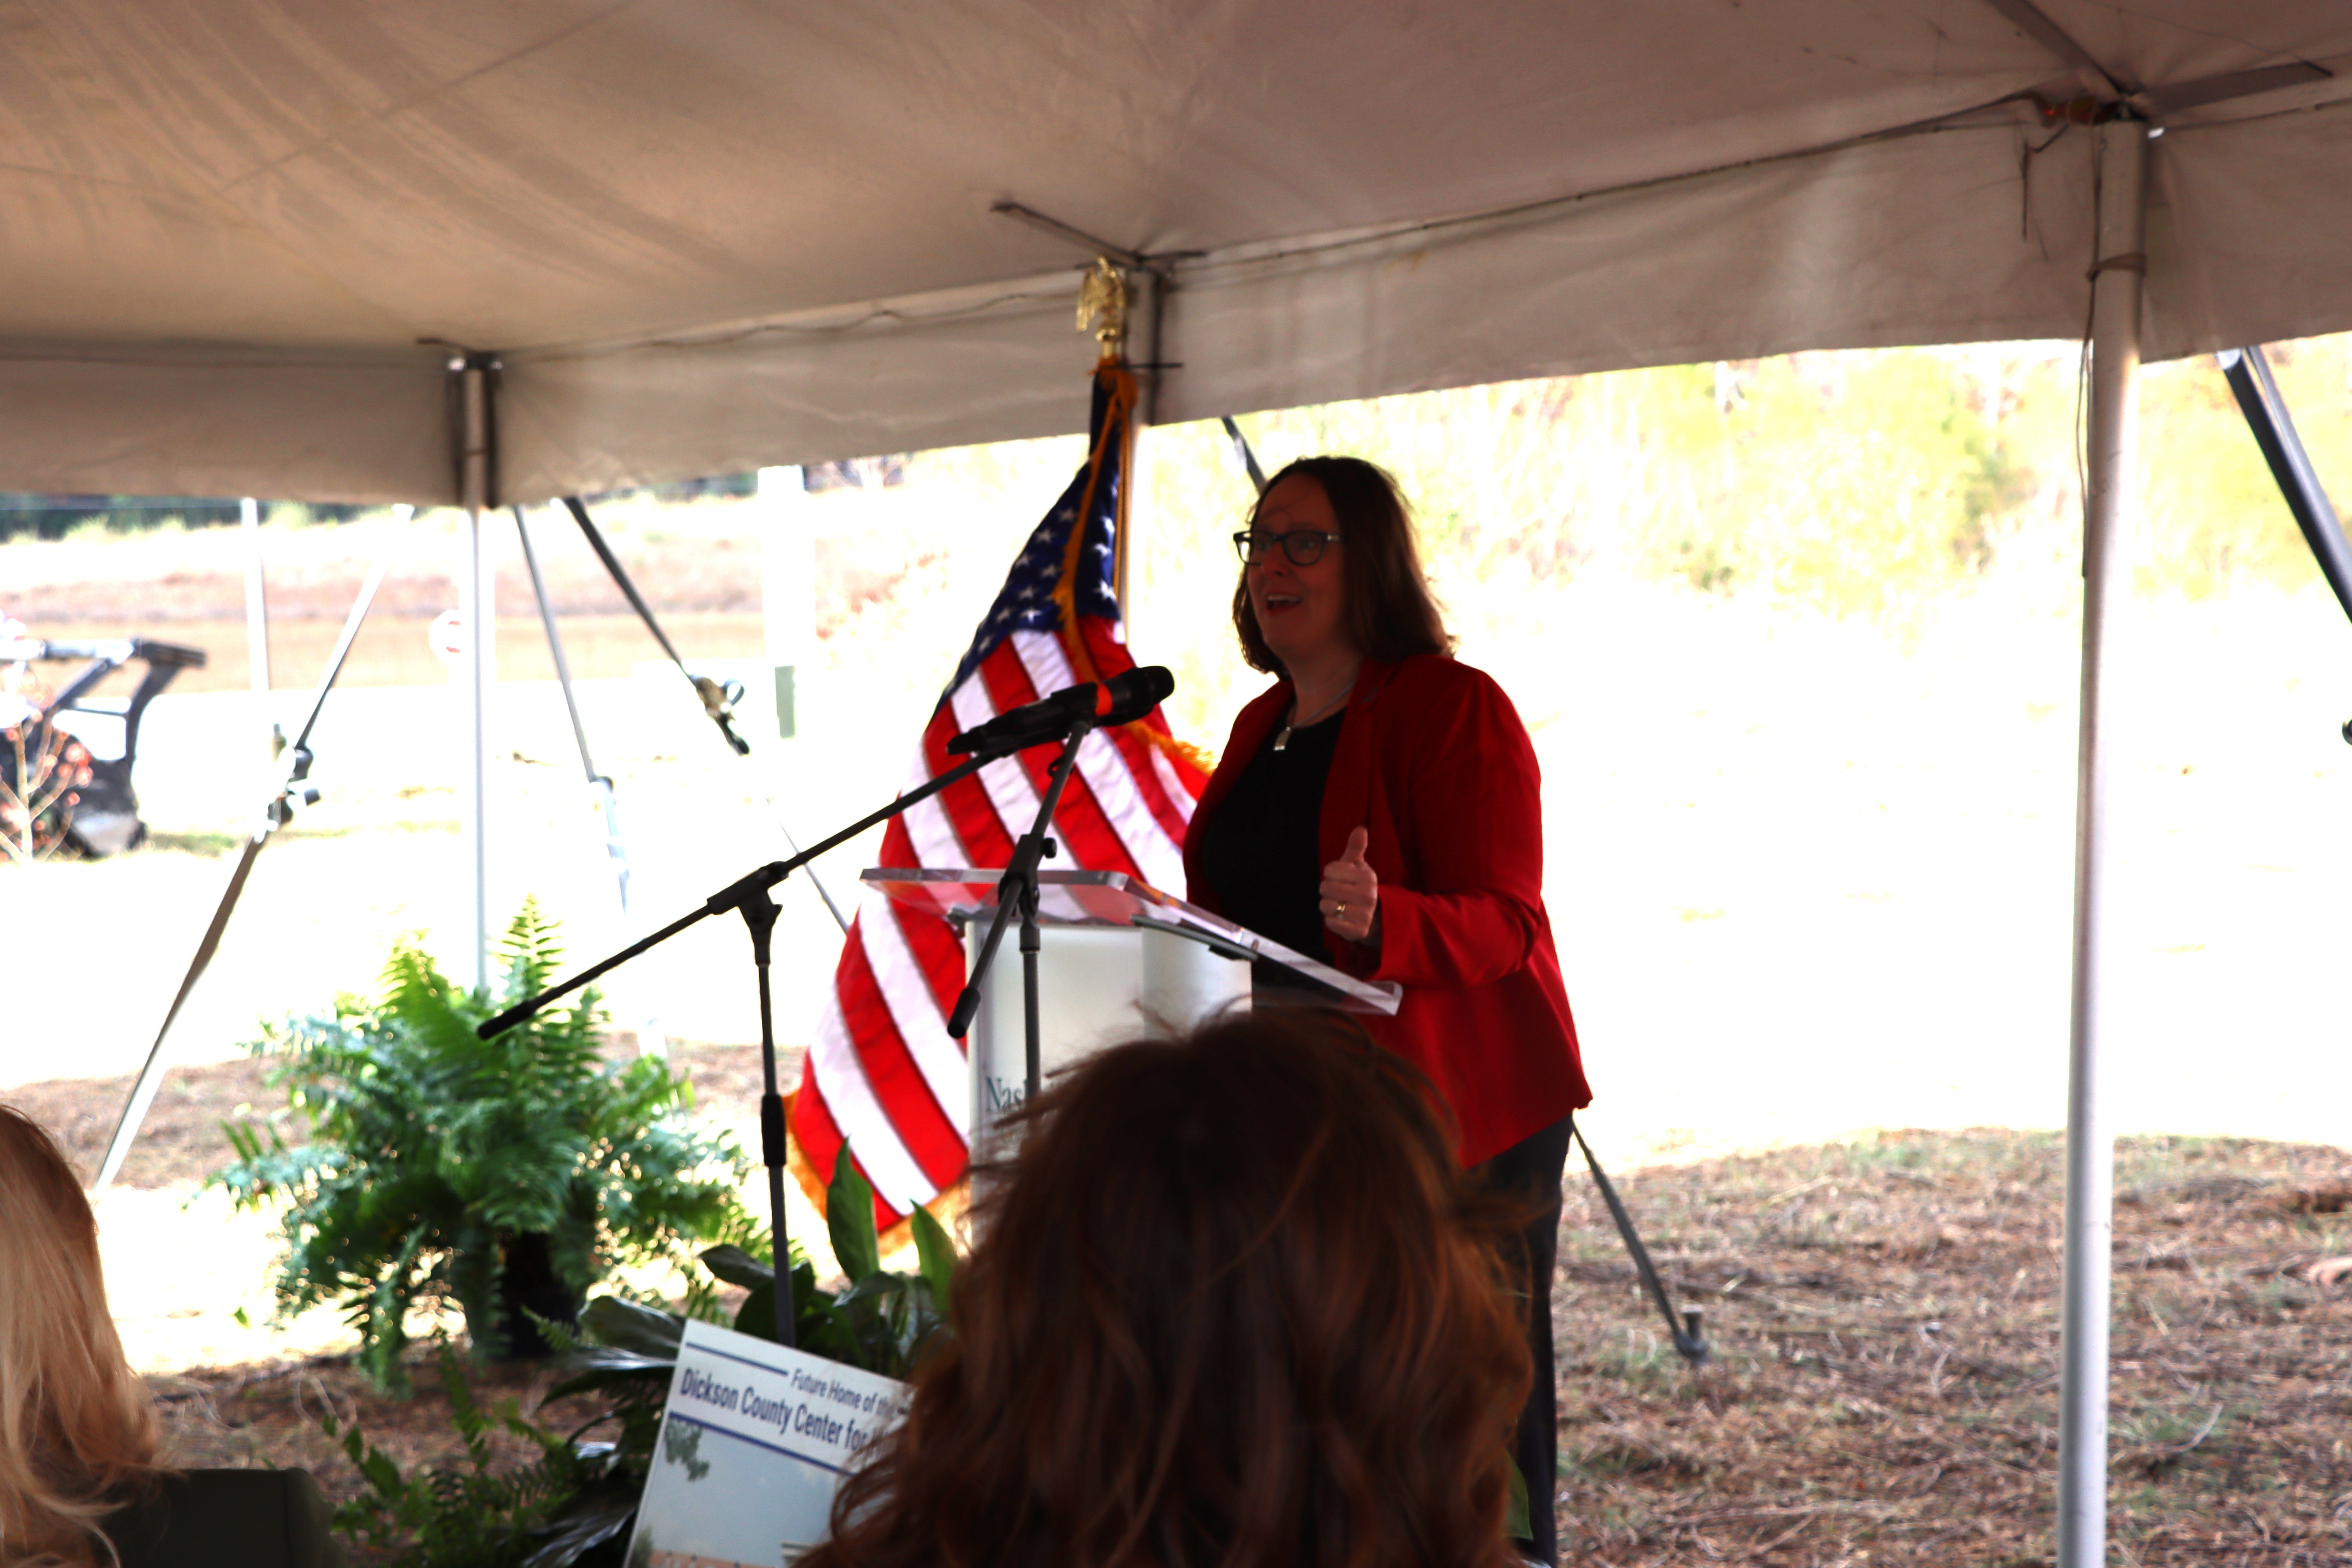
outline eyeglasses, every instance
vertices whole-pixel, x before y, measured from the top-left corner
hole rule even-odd
[[[1294,566],[1308,566],[1318,561],[1328,546],[1340,544],[1343,536],[1336,531],[1297,530],[1279,534],[1262,529],[1241,531],[1233,536],[1237,552],[1244,565],[1256,563],[1277,545]]]

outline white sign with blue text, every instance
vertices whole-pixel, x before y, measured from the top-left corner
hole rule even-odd
[[[825,1534],[835,1489],[860,1450],[901,1416],[908,1395],[906,1384],[705,1322],[686,1324],[655,1456],[627,1558],[632,1568],[783,1568]]]

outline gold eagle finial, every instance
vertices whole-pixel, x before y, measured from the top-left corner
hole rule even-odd
[[[1107,257],[1097,257],[1084,277],[1077,300],[1076,326],[1079,331],[1093,330],[1106,358],[1116,357],[1123,347],[1131,297],[1129,287],[1119,270]]]

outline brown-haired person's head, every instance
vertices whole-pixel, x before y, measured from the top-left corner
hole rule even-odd
[[[1454,645],[1423,571],[1408,508],[1391,475],[1375,464],[1351,457],[1324,456],[1297,459],[1275,475],[1253,508],[1242,539],[1244,571],[1233,601],[1233,619],[1246,660],[1255,669],[1287,676],[1283,651],[1292,638],[1339,637],[1361,657],[1391,664],[1414,654],[1449,654]],[[1313,555],[1302,563],[1289,544],[1275,545],[1272,536],[1307,534]]]
[[[97,1533],[96,1521],[126,1500],[131,1488],[155,1473],[158,1427],[149,1393],[129,1365],[108,1310],[94,1215],[74,1173],[47,1132],[19,1111],[0,1104],[0,1563],[47,1557],[66,1563],[111,1561],[112,1552]]]
[[[1502,1247],[1515,1220],[1465,1184],[1427,1082],[1338,1015],[1294,1012],[1228,1018],[1183,1037],[1117,1046],[1069,1071],[1021,1118],[1018,1153],[984,1175],[973,1250],[954,1281],[953,1337],[917,1374],[908,1417],[837,1496],[834,1536],[801,1562],[814,1568],[1517,1568],[1505,1537],[1508,1437],[1531,1372]]]

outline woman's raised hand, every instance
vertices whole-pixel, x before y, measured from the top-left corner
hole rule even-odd
[[[1352,830],[1341,858],[1325,866],[1320,885],[1319,908],[1328,929],[1351,942],[1377,942],[1379,879],[1364,858],[1368,844],[1368,829],[1360,826]]]

